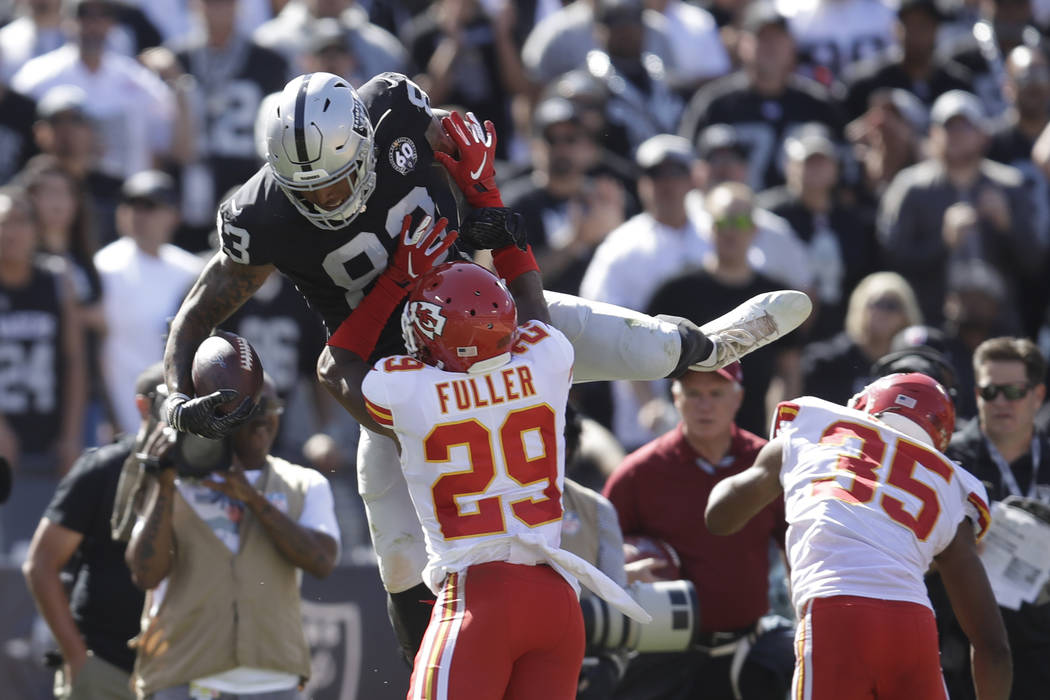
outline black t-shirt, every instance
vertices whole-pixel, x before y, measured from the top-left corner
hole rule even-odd
[[[792,76],[782,94],[777,97],[763,97],[753,90],[748,76],[741,71],[719,79],[701,88],[690,101],[681,120],[680,134],[694,143],[702,130],[710,125],[724,123],[734,125],[739,140],[748,150],[749,173],[748,184],[757,191],[783,183],[783,142],[792,130],[806,123],[814,122],[826,125],[833,140],[841,142],[842,122],[837,108],[821,85],[799,76]]]
[[[911,92],[928,107],[942,94],[950,90],[956,89],[971,92],[973,88],[972,79],[967,70],[957,63],[947,63],[936,67],[926,81],[914,81],[902,66],[898,52],[894,51],[889,55],[873,58],[856,65],[847,71],[844,78],[844,104],[846,120],[855,119],[867,111],[869,98],[876,91],[881,89],[900,88]]]
[[[7,88],[0,97],[0,184],[8,182],[37,150],[32,131],[33,124],[36,120],[36,104],[34,100]]]
[[[717,280],[705,271],[699,270],[674,277],[660,286],[654,294],[646,310],[650,315],[667,314],[683,317],[701,325],[726,313],[756,295],[781,289],[782,285],[767,277],[756,273],[749,282],[741,286],[729,286]],[[793,346],[793,339],[790,335],[746,356],[742,361],[744,398],[736,419],[737,426],[760,435],[768,433],[765,405],[765,394],[776,372],[777,354]]]
[[[79,565],[70,601],[73,618],[85,639],[87,647],[103,659],[130,672],[134,663],[134,653],[126,643],[138,633],[144,595],[133,583],[124,559],[126,544],[111,539],[110,522],[119,476],[124,462],[133,449],[134,437],[128,436],[117,443],[89,451],[80,457],[58,487],[44,515],[48,520],[85,536],[78,549]]]
[[[319,228],[302,216],[278,186],[268,166],[263,167],[219,208],[222,250],[233,260],[247,265],[273,264],[294,283],[314,310],[321,314],[329,332],[334,332],[361,300],[388,263],[388,257],[396,250],[403,217],[411,213],[417,225],[425,214],[449,218],[448,230],[459,229],[456,202],[446,171],[436,160],[424,133],[431,121],[429,99],[415,84],[399,73],[383,73],[366,83],[359,91],[375,129],[376,185],[365,210],[344,227],[335,231]],[[385,326],[373,355],[374,359],[404,351],[400,325],[400,309],[396,309]]]
[[[0,411],[12,428],[24,453],[44,453],[51,449],[60,435],[64,393],[62,353],[64,343],[60,278],[54,263],[60,262],[51,256],[41,256],[33,265],[31,276],[27,283],[17,288],[0,285]]]

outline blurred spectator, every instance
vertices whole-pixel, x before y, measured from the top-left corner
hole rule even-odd
[[[627,456],[609,480],[603,493],[615,506],[624,536],[643,535],[665,541],[681,558],[681,577],[694,583],[701,614],[697,648],[678,653],[640,654],[634,657],[614,697],[618,699],[657,698],[732,700],[736,697],[729,675],[740,640],[756,631],[758,621],[769,609],[768,599],[771,543],[783,549],[785,530],[782,498],[768,506],[742,530],[727,539],[712,535],[694,515],[704,509],[713,486],[721,480],[750,466],[766,440],[738,426],[734,419],[745,395],[739,362],[715,372],[687,372],[671,384],[675,407],[682,420],[674,429]],[[643,580],[657,580],[650,570],[635,573]],[[778,692],[757,697],[783,697],[787,684]],[[743,697],[754,697],[742,682]]]
[[[289,0],[277,16],[258,27],[252,37],[259,45],[282,54],[289,64],[290,77],[304,72],[303,56],[308,52],[309,43],[317,20],[334,17],[347,29],[351,52],[358,60],[361,74],[369,78],[384,71],[407,72],[407,55],[399,40],[385,30],[370,22],[367,12],[356,4],[355,0]]]
[[[819,129],[799,132],[785,141],[786,165],[786,185],[759,194],[756,201],[758,205],[785,219],[805,244],[815,277],[815,309],[807,334],[812,340],[829,337],[841,329],[845,314],[845,303],[848,293],[862,277],[873,269],[876,249],[873,232],[873,221],[862,219],[855,207],[845,206],[838,198],[839,180],[838,154],[834,145]]]
[[[169,243],[178,223],[177,202],[173,180],[167,174],[157,171],[144,171],[127,178],[122,189],[123,199],[117,210],[117,226],[122,237],[99,250],[94,261],[102,282],[102,300],[107,330],[102,349],[102,365],[107,392],[114,412],[114,428],[117,433],[135,432],[138,425],[138,415],[132,402],[136,376],[163,354],[167,324],[203,265],[199,258]]]
[[[82,332],[75,310],[76,298],[66,264],[54,256],[38,256],[38,229],[28,197],[22,189],[0,189],[0,357],[4,358],[0,382],[0,434],[8,439],[0,441],[16,476],[15,499],[0,509],[5,550],[28,543],[36,523],[54,489],[57,478],[65,474],[81,451],[86,385]]]
[[[862,279],[852,291],[846,313],[844,330],[830,339],[811,343],[804,348],[802,359],[802,395],[813,396],[837,403],[844,404],[872,380],[870,369],[874,362],[888,353],[894,336],[905,327],[921,324],[923,319],[915,294],[905,279],[893,272],[875,272]]]
[[[873,57],[896,43],[894,31],[895,18],[890,3],[879,0],[813,0],[809,2],[777,0],[777,7],[788,17],[790,29],[798,45],[798,69],[802,74],[830,87],[834,81],[841,79],[845,70],[856,62]]]
[[[101,338],[105,331],[105,322],[101,304],[101,282],[92,260],[98,248],[84,195],[77,180],[65,170],[54,157],[42,154],[34,157],[17,177],[18,184],[26,188],[39,228],[40,250],[64,259],[71,274],[76,297],[77,317],[86,332],[85,354],[88,371],[88,400],[85,417],[84,438],[86,446],[94,446],[103,441],[98,431],[102,424],[108,424],[108,401],[102,380],[99,355]]]
[[[1005,82],[1004,60],[1016,46],[1026,42],[1025,29],[1032,23],[1031,0],[978,0],[976,4],[979,18],[963,33],[953,40],[938,42],[938,55],[942,60],[957,62],[971,73],[973,84],[972,91],[979,96],[987,115],[998,116],[1007,108],[1002,90]],[[1033,27],[1029,35],[1034,39],[1038,31]]]
[[[4,382],[0,389],[0,414],[17,436],[19,453],[5,455],[21,474],[64,475],[81,450],[81,434],[85,395],[85,371],[81,328],[75,313],[76,297],[68,267],[59,257],[39,255],[39,228],[28,196],[23,189],[7,188],[0,195],[0,312],[5,319],[0,325],[0,342],[5,360]]]
[[[515,15],[514,3],[505,0],[491,13],[481,0],[438,0],[399,32],[417,71],[416,80],[434,104],[454,104],[500,125],[497,152],[498,158],[507,159],[514,136],[510,111],[510,97],[515,94],[527,94],[531,90],[513,34]]]
[[[585,65],[589,51],[599,47],[596,32],[598,15],[603,12],[635,12],[641,8],[642,0],[574,0],[537,23],[529,35],[522,49],[523,61],[531,79],[540,85],[545,85],[564,73]],[[658,57],[670,72],[676,70],[667,19],[657,11],[645,10],[641,17],[643,51]]]
[[[75,34],[75,30],[70,24],[66,10],[73,9],[83,0],[24,0],[20,3],[24,11],[0,30],[0,75],[5,83],[29,60],[59,48]],[[143,49],[160,44],[161,37],[154,25],[140,8],[121,0],[113,0],[115,25],[106,38],[106,47],[125,56],[133,56]]]
[[[624,163],[631,164],[626,158],[632,151],[626,128],[623,124],[611,122],[606,109],[609,96],[605,85],[585,68],[580,68],[564,73],[547,86],[541,94],[541,101],[555,96],[569,100],[573,105],[581,121],[604,148],[606,157],[624,158]],[[631,178],[634,179],[633,168]]]
[[[171,149],[176,107],[171,91],[155,74],[130,57],[117,53],[106,46],[106,39],[114,25],[117,9],[115,0],[80,0],[75,3],[75,38],[60,48],[29,61],[12,78],[12,88],[39,99],[52,87],[67,84],[79,86],[91,97],[83,106],[96,123],[102,150],[100,169],[113,177],[123,177],[152,166],[154,157],[164,155]]]
[[[958,429],[944,453],[985,483],[990,504],[1012,495],[1050,502],[1050,439],[1034,426],[1035,415],[1045,398],[1046,360],[1032,342],[1024,338],[998,337],[982,343],[975,352],[973,362],[977,385],[978,417]],[[1019,609],[999,606],[1008,635],[1013,663],[1012,700],[1034,700],[1045,697],[1050,678],[1046,653],[1050,640],[1050,602],[1039,604],[1022,603]],[[965,638],[956,624],[948,623],[949,618],[940,622],[945,678],[952,698],[973,698],[967,654],[948,654],[950,646],[965,645]],[[939,618],[944,616],[942,606],[936,606]]]
[[[731,65],[714,19],[709,12],[695,4],[677,0],[645,0],[645,7],[661,13],[667,18],[667,31],[673,57],[674,70],[670,72],[670,81],[673,88],[681,94],[690,95],[705,82],[730,72]]]
[[[708,192],[706,208],[713,221],[713,255],[707,257],[702,268],[684,273],[665,282],[655,291],[645,312],[652,315],[665,314],[684,317],[700,325],[718,317],[758,294],[781,289],[784,285],[755,270],[749,259],[749,251],[756,235],[753,195],[746,185],[726,182]],[[740,426],[757,433],[766,432],[772,409],[783,397],[799,393],[799,351],[795,334],[748,355],[743,379],[744,399],[736,420]]]
[[[180,478],[165,460],[164,447],[147,451],[162,467],[148,475],[147,494],[127,547],[126,558],[136,586],[149,591],[143,612],[134,677],[136,694],[156,700],[187,700],[203,695],[215,698],[228,694],[242,700],[298,700],[298,687],[311,676],[310,653],[303,630],[300,603],[300,584],[303,570],[320,579],[330,575],[339,557],[339,532],[328,482],[317,472],[274,457],[269,452],[280,421],[281,409],[272,380],[265,378],[257,412],[230,436],[231,460],[202,478]]]
[[[978,99],[968,92],[951,91],[939,97],[931,112],[930,159],[899,172],[887,190],[879,210],[878,235],[883,260],[907,279],[918,296],[924,317],[933,325],[939,325],[943,317],[947,270],[949,262],[974,258],[985,260],[1011,280],[1037,273],[1043,260],[1043,247],[1033,230],[1032,205],[1019,170],[984,159],[988,144],[988,127]],[[1014,304],[1022,301],[1011,289]]]
[[[795,73],[796,47],[785,18],[766,2],[760,1],[748,6],[743,19],[738,46],[742,70],[703,86],[691,99],[682,118],[679,133],[694,142],[706,127],[720,122],[735,126],[740,141],[746,145],[749,164],[747,184],[756,191],[783,183],[781,155],[784,140],[797,125],[810,122],[825,123],[835,141],[840,140],[842,126],[837,109],[822,86]]]
[[[117,443],[84,453],[57,489],[37,528],[22,568],[29,589],[60,650],[63,662],[54,682],[57,698],[105,698],[111,700],[133,700],[129,682],[136,655],[127,644],[137,633],[144,597],[133,583],[124,559],[126,545],[112,536],[111,518],[125,461],[137,464],[134,455],[142,449],[149,431],[157,421],[151,414],[158,384],[163,384],[163,365],[158,361],[137,377],[135,405],[141,417],[137,436],[129,434]],[[67,594],[59,574],[70,562],[75,562],[76,575],[71,595]]]
[[[312,37],[307,45],[307,51],[303,57],[306,72],[327,72],[344,78],[357,89],[373,76],[361,73],[361,65],[351,48],[347,29],[335,19],[325,18],[315,23]],[[258,110],[261,115],[266,109],[261,107]]]
[[[0,184],[7,183],[13,176],[37,150],[33,135],[33,125],[36,115],[36,104],[34,100],[10,89],[6,80],[0,80]]]
[[[857,188],[857,196],[861,205],[874,207],[897,173],[919,161],[920,142],[928,131],[928,112],[923,104],[911,93],[901,88],[877,89],[869,96],[867,110],[847,125],[846,136],[853,148],[853,156],[862,169]]]
[[[638,185],[643,211],[611,231],[599,245],[580,285],[579,296],[640,311],[648,305],[654,291],[666,280],[692,268],[699,267],[711,250],[711,243],[703,237],[685,212],[685,197],[693,185],[693,171],[696,159],[692,144],[681,137],[664,134],[645,140],[637,151],[636,160],[641,172]],[[642,445],[664,430],[652,432],[652,426],[642,425],[638,409],[656,395],[666,392],[666,381],[640,382],[617,381],[613,383],[613,432],[622,444],[632,447]]]
[[[617,180],[607,175],[592,176],[592,172],[599,170],[602,151],[590,130],[585,127],[573,102],[553,96],[537,105],[533,118],[532,160],[534,168],[532,172],[502,186],[504,203],[523,214],[530,241],[544,275],[544,288],[575,294],[595,249],[608,233],[624,221],[627,211],[627,195]]]
[[[629,149],[633,151],[646,139],[654,135],[674,131],[681,115],[682,101],[670,88],[670,67],[653,54],[645,51],[642,0],[599,0],[594,16],[594,36],[597,47],[587,53],[585,65],[588,72],[604,86],[606,95],[605,108],[607,121],[621,127],[627,136]]]
[[[949,336],[958,340],[971,354],[984,341],[995,336],[1017,333],[1019,326],[1017,308],[1010,302],[1006,284],[1002,275],[987,263],[979,260],[969,260],[952,264],[948,273],[948,291],[944,307],[944,323],[942,327]]]
[[[63,169],[74,179],[90,203],[88,210],[92,228],[100,245],[115,238],[115,209],[119,199],[122,180],[98,169],[98,137],[86,110],[87,93],[75,85],[59,85],[47,91],[37,104],[37,120],[33,126],[34,139],[42,152],[55,158]]]
[[[944,16],[936,0],[901,0],[897,10],[896,35],[899,45],[892,46],[878,56],[854,64],[842,75],[845,115],[848,120],[854,120],[868,110],[870,97],[876,90],[896,88],[907,90],[915,95],[928,107],[941,94],[953,89],[972,90],[971,77],[965,69],[955,62],[944,63],[934,58],[937,32]]]
[[[747,150],[733,125],[715,124],[705,129],[699,137],[698,150],[700,161],[697,168],[696,189],[687,195],[686,202],[688,214],[709,241],[714,238],[712,217],[706,209],[705,195],[718,185],[729,182],[746,184],[749,164]],[[807,248],[786,220],[757,205],[752,211],[756,233],[748,254],[749,262],[755,270],[791,288],[809,291],[814,281],[814,273],[809,261]]]
[[[29,60],[61,47],[68,40],[63,25],[64,16],[62,9],[64,0],[25,0],[21,4],[22,13],[0,29],[0,75],[5,83]]]
[[[1039,168],[1033,160],[1033,147],[1040,134],[1050,123],[1050,68],[1045,50],[1020,45],[1008,54],[1006,65],[1006,81],[1003,90],[1008,106],[1007,112],[993,134],[988,153],[989,159],[1016,167],[1023,175],[1033,208],[1033,226],[1036,235],[1044,249],[1050,244],[1050,177]],[[1020,296],[1027,301],[1023,307],[1022,330],[1026,335],[1034,336],[1044,318],[1050,296],[1050,281],[1043,273],[1019,280]]]
[[[201,28],[197,32],[171,47],[182,69],[195,80],[194,91],[196,133],[194,158],[181,169],[181,208],[183,228],[176,241],[183,247],[194,252],[208,249],[207,234],[214,228],[214,217],[219,195],[250,178],[259,167],[254,142],[254,125],[263,97],[282,90],[288,68],[283,56],[273,51],[260,47],[239,30],[235,21],[240,0],[194,0],[191,9]]]

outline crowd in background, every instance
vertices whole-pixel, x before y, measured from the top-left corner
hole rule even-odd
[[[161,356],[166,324],[212,248],[216,204],[263,163],[255,123],[260,103],[293,76],[308,71],[336,72],[357,86],[383,70],[407,73],[440,105],[471,111],[497,124],[503,199],[524,215],[546,287],[657,314],[669,312],[703,324],[763,290],[791,287],[809,292],[817,308],[804,329],[745,359],[740,427],[765,435],[775,401],[806,393],[842,403],[870,380],[874,361],[905,344],[937,344],[957,371],[960,418],[974,416],[972,350],[998,334],[1029,337],[1050,355],[1046,250],[1050,242],[1050,3],[1045,0],[783,0],[779,3],[661,0],[383,0],[23,0],[0,5],[0,177],[0,451],[15,467],[17,478],[42,496],[5,507],[3,546],[8,554],[32,533],[18,525],[28,507],[31,528],[59,479],[82,450],[136,428],[134,378]],[[356,428],[317,388],[313,368],[325,331],[288,281],[276,276],[226,326],[251,340],[289,407],[275,452],[317,467],[334,481],[346,552],[368,547],[352,470]],[[676,424],[668,386],[658,383],[577,386],[574,401],[626,450],[637,448]]]

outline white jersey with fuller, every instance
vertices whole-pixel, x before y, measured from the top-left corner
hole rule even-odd
[[[490,560],[529,565],[547,563],[575,585],[577,578],[625,612],[644,619],[648,617],[621,588],[584,561],[560,549],[564,463],[565,408],[572,377],[573,349],[566,337],[553,327],[534,321],[519,327],[519,339],[508,362],[490,371],[475,373],[447,372],[404,355],[379,360],[362,384],[367,408],[374,420],[395,430],[401,445],[401,464],[426,540],[428,563],[423,573],[424,582],[437,594],[447,574]]]
[[[784,492],[788,527],[787,540],[793,602],[797,611],[811,598],[845,595],[914,602],[930,607],[923,579],[934,557],[951,542],[962,519],[970,517],[978,537],[982,536],[989,522],[986,491],[980,481],[940,453],[867,414],[811,397],[805,397],[779,405],[772,432],[784,438],[783,463],[780,477]]]

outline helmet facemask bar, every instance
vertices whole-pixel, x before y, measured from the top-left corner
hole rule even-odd
[[[331,230],[339,229],[347,225],[366,209],[366,203],[374,190],[376,181],[374,149],[369,147],[367,157],[357,158],[334,176],[320,178],[306,182],[298,182],[290,181],[274,171],[275,180],[284,193],[299,212],[317,226]],[[335,184],[346,179],[351,195],[340,205],[336,209],[328,210],[308,201],[301,193],[320,190]]]

